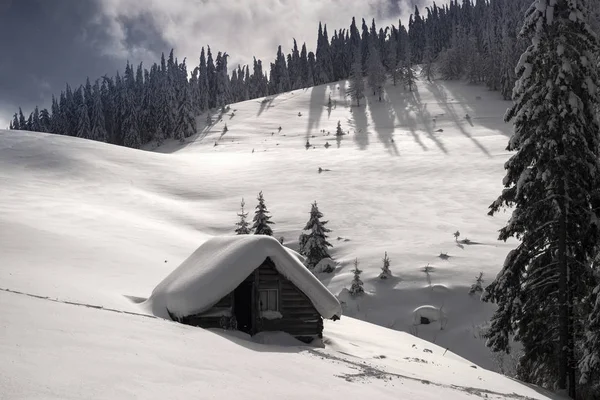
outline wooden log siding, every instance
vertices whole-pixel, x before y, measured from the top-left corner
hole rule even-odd
[[[259,318],[258,325],[258,331],[283,331],[306,341],[316,337],[322,337],[323,325],[323,319],[313,305],[309,298],[295,286],[292,282],[288,280],[276,270],[275,266],[271,260],[269,258],[259,267],[258,274],[258,289],[278,289],[279,312],[282,314],[282,318],[269,320],[263,318]]]

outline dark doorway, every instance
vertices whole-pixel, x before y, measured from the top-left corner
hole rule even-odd
[[[252,304],[252,300],[253,286],[251,282],[243,282],[234,290],[234,313],[237,323],[237,329],[246,333],[252,334],[252,323],[253,319]]]

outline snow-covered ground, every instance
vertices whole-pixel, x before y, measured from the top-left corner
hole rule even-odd
[[[202,398],[331,397],[359,398],[368,393],[383,398],[467,397],[498,393],[544,398],[534,390],[481,368],[497,368],[479,336],[494,307],[467,293],[480,271],[488,282],[497,273],[512,243],[497,243],[497,231],[507,219],[486,217],[487,207],[500,193],[509,129],[501,120],[508,103],[501,101],[497,93],[459,83],[420,83],[414,94],[389,86],[385,103],[370,98],[366,106],[350,107],[341,84],[326,85],[233,105],[221,121],[205,128],[205,115],[199,117],[200,133],[183,145],[172,141],[153,151],[140,151],[66,137],[27,132],[0,132],[0,287],[13,292],[0,291],[0,398],[175,398],[192,395]],[[342,320],[325,324],[325,349],[309,349],[293,346],[275,347],[144,316],[138,302],[148,297],[155,286],[209,237],[232,233],[242,196],[251,211],[261,189],[273,217],[275,234],[293,248],[316,199],[332,230],[332,256],[341,264],[334,273],[318,275],[322,282],[345,302]],[[367,293],[356,301],[342,291],[351,284],[354,257],[359,260]],[[392,280],[377,280],[385,250],[391,259]],[[422,315],[440,319],[429,325],[415,325]],[[354,320],[350,316],[415,335],[420,338]],[[336,142],[335,127],[339,120],[346,135]],[[336,107],[327,109],[329,93]],[[459,229],[461,235],[457,244],[452,234]],[[315,148],[305,148],[307,138]]]

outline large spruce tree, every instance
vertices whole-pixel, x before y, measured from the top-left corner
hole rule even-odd
[[[519,377],[526,381],[567,392],[575,399],[577,376],[576,341],[581,338],[584,327],[580,323],[593,279],[589,262],[597,254],[600,237],[598,225],[597,190],[600,186],[600,155],[599,126],[596,116],[599,83],[593,56],[597,49],[597,39],[585,23],[586,13],[581,1],[565,0],[536,0],[528,10],[521,34],[529,38],[531,43],[521,58],[517,67],[518,80],[513,93],[514,106],[507,112],[506,120],[514,122],[515,132],[506,150],[516,152],[505,165],[507,173],[503,181],[505,188],[499,198],[490,206],[492,215],[505,207],[514,207],[510,221],[500,232],[501,241],[513,237],[520,239],[520,244],[508,254],[502,270],[486,290],[484,300],[498,303],[488,334],[488,344],[494,351],[509,351],[509,340],[512,335],[523,347],[524,354],[519,363]]]
[[[325,227],[328,221],[321,221],[323,215],[318,208],[316,200],[311,206],[310,216],[308,221],[303,230],[309,232],[303,236],[302,235],[300,253],[306,257],[306,266],[312,269],[322,260],[326,258],[331,258],[327,248],[332,246],[327,240],[327,233],[332,231]]]
[[[275,223],[270,220],[272,216],[270,216],[265,203],[262,191],[257,196],[258,202],[253,220],[253,225],[251,229],[254,230],[254,234],[259,235],[264,235],[273,236],[273,232],[270,226]]]

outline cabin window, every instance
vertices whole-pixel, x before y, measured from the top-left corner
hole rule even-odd
[[[260,289],[259,292],[259,301],[260,311],[279,311],[278,306],[278,289]]]

